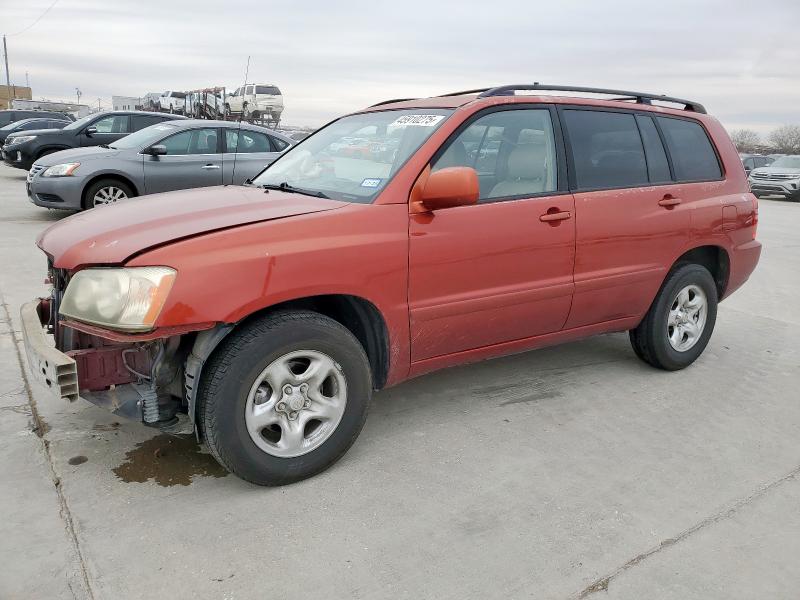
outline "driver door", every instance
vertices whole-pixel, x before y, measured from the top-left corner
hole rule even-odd
[[[90,146],[107,145],[127,135],[131,132],[130,125],[130,117],[127,115],[111,115],[99,119],[90,124],[84,129],[80,135],[80,146]],[[92,127],[97,131],[90,133],[86,132]]]
[[[478,170],[481,188],[478,203],[409,216],[409,297],[412,345],[411,356],[413,362],[560,331],[568,318],[574,289],[573,272],[575,253],[574,199],[568,192],[560,140],[554,134],[552,111],[544,107],[484,112],[451,140],[432,166],[432,170],[463,165]]]

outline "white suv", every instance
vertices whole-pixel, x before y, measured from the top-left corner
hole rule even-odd
[[[248,84],[237,89],[226,98],[226,109],[228,113],[241,113],[244,118],[279,120],[284,107],[281,92],[276,86],[268,84]]]

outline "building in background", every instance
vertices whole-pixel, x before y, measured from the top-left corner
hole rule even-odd
[[[26,99],[30,100],[32,97],[31,87],[17,86],[13,85],[9,87],[5,85],[0,85],[0,110],[11,108],[10,101],[17,99]]]
[[[64,102],[43,100],[19,99],[12,99],[10,108],[25,110],[46,110],[58,112],[70,113],[77,119],[88,115],[92,110],[88,105]]]
[[[112,96],[112,102],[113,110],[141,110],[142,108],[144,99],[142,97],[120,96]]]

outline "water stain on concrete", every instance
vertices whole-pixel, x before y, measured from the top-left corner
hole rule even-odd
[[[143,483],[151,479],[160,486],[190,485],[195,477],[225,477],[229,473],[222,468],[210,454],[201,451],[201,447],[192,436],[175,436],[163,434],[138,444],[134,449],[127,452],[124,463],[113,469],[116,476],[124,482],[132,482]]]
[[[93,428],[94,431],[103,431],[107,432],[114,431],[118,430],[120,426],[120,423],[115,421],[111,423],[97,423]]]
[[[75,456],[69,459],[68,460],[68,464],[73,465],[73,466],[82,464],[88,461],[88,457],[80,455],[79,456]]]

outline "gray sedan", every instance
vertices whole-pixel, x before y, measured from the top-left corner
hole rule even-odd
[[[49,208],[85,209],[135,196],[181,189],[229,184],[241,184],[253,177],[295,142],[287,137],[262,127],[241,123],[205,120],[178,120],[163,122],[143,129],[108,145],[60,151],[41,158],[34,163],[27,177],[27,189],[30,200],[37,205]]]

